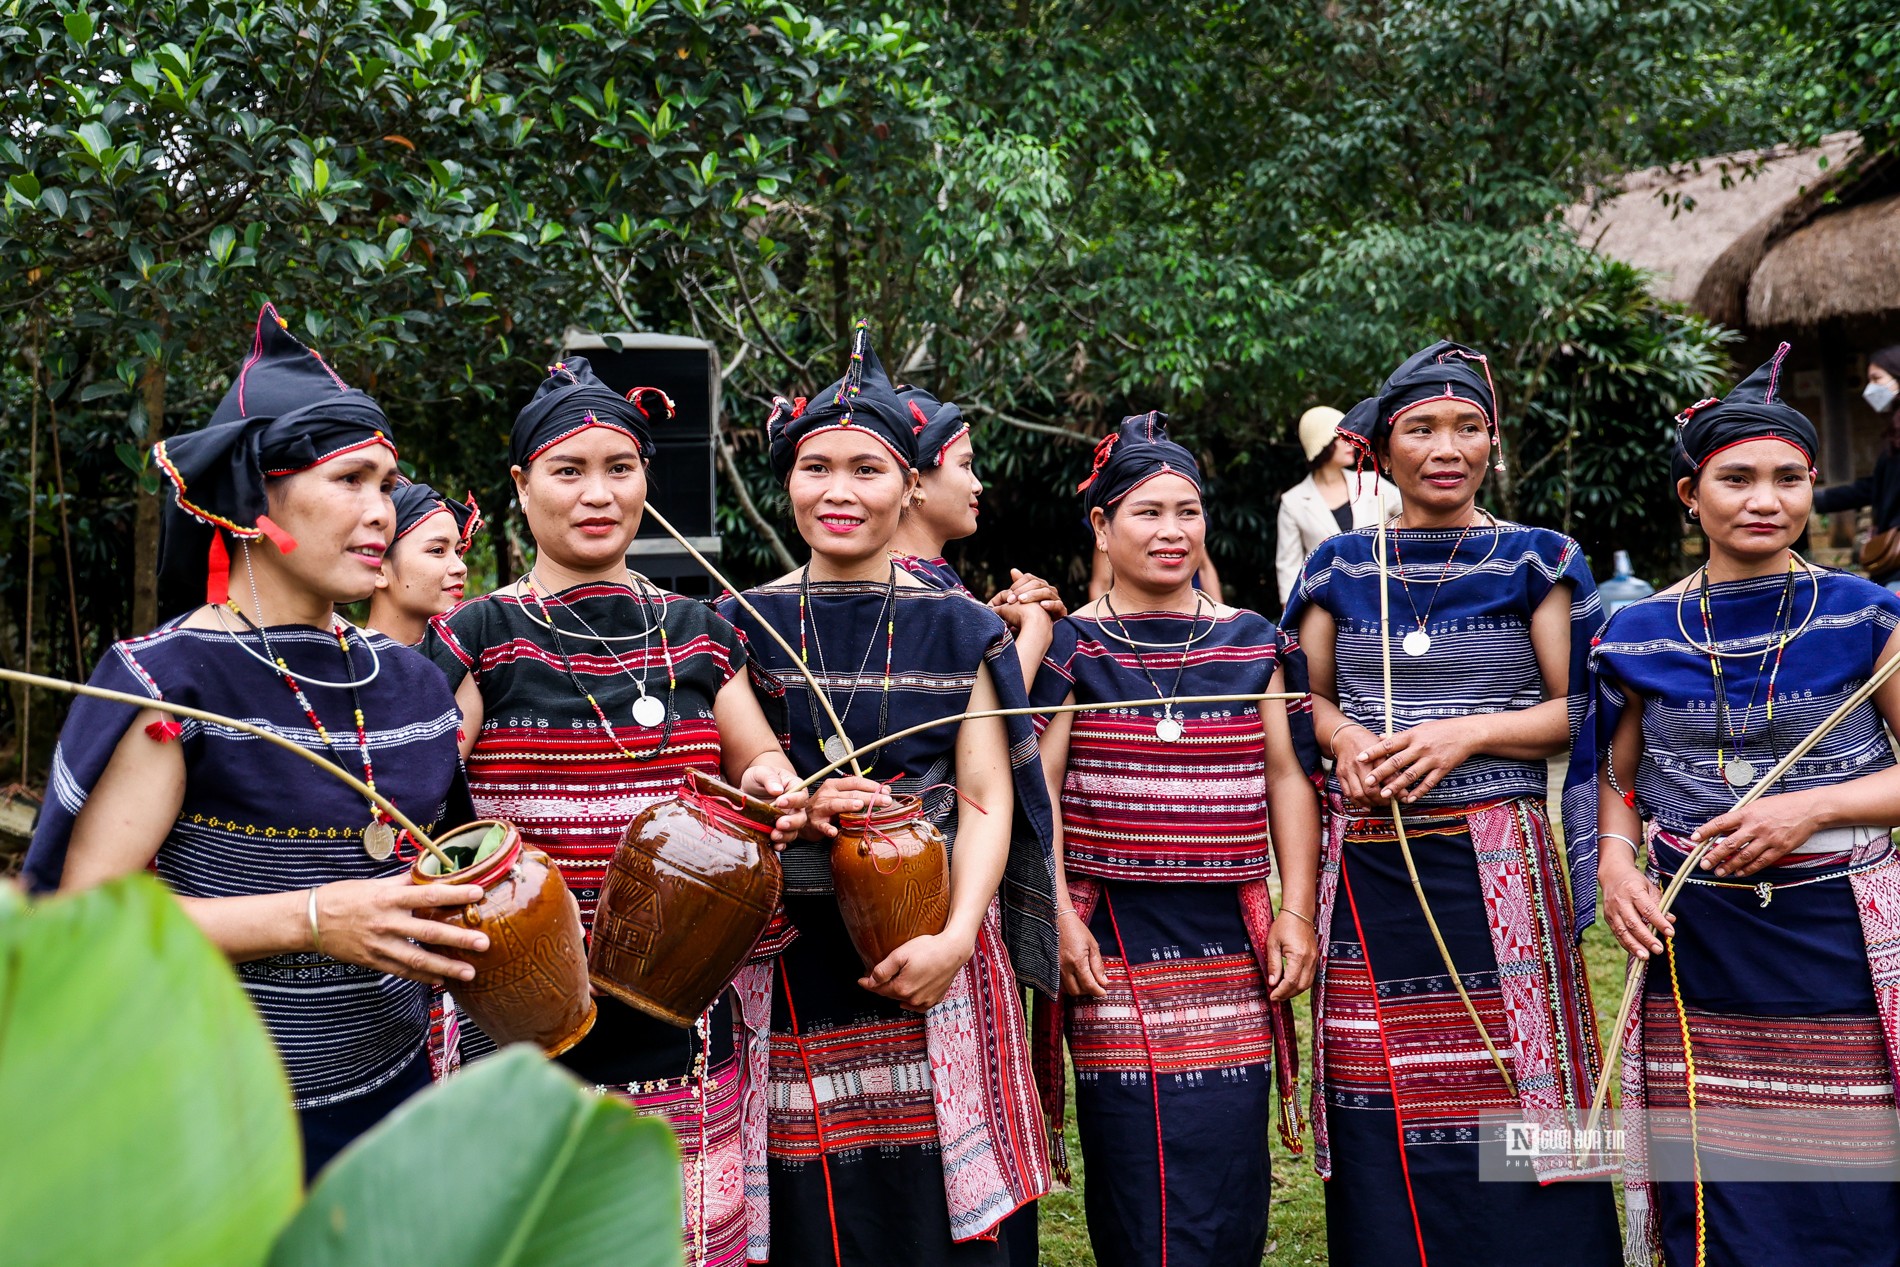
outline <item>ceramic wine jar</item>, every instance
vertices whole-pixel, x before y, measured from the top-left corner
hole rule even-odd
[[[780,811],[694,770],[680,794],[654,803],[633,819],[611,859],[594,918],[588,968],[595,987],[637,1009],[680,1026],[692,1026],[749,958],[778,906],[783,886],[782,870],[769,836]]]
[[[551,1057],[569,1049],[589,1032],[595,1020],[596,1004],[588,989],[585,945],[577,901],[546,854],[525,846],[515,825],[490,820],[475,823],[437,839],[438,846],[472,845],[498,826],[506,833],[501,845],[459,870],[441,874],[439,861],[425,850],[412,866],[411,881],[418,884],[475,884],[486,890],[482,901],[468,906],[422,909],[417,914],[484,932],[490,947],[482,953],[436,947],[437,952],[471,963],[477,972],[472,981],[453,983],[453,998],[497,1045],[533,1041]]]
[[[834,889],[844,925],[868,972],[901,945],[917,936],[941,934],[947,921],[949,905],[949,859],[945,840],[924,814],[920,797],[897,797],[892,804],[856,814],[839,815],[840,834],[833,840],[830,858]]]

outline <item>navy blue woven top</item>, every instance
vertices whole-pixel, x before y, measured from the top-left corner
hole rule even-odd
[[[1567,695],[1571,758],[1561,805],[1580,936],[1594,916],[1596,901],[1596,766],[1593,746],[1580,740],[1590,719],[1588,652],[1604,618],[1593,579],[1578,542],[1558,532],[1503,521],[1469,529],[1388,530],[1387,601],[1394,731],[1404,731],[1432,720],[1525,709],[1544,702],[1543,678],[1531,636],[1532,614],[1557,585],[1569,586],[1570,634]],[[1343,715],[1379,735],[1386,726],[1376,526],[1328,538],[1308,557],[1281,625],[1295,632],[1311,604],[1327,609],[1335,621],[1336,694]],[[1418,800],[1421,807],[1474,805],[1547,794],[1547,763],[1482,754],[1468,759]],[[1430,637],[1429,649],[1417,657],[1403,651],[1402,638],[1422,627]]]
[[[370,859],[360,836],[372,817],[364,797],[290,753],[228,727],[185,720],[179,738],[187,775],[181,814],[153,862],[158,876],[182,897],[213,898],[297,891],[330,882],[401,875],[408,863]],[[294,952],[235,965],[235,971],[279,1047],[300,1109],[365,1094],[395,1077],[422,1051],[428,1023],[429,987],[311,952]],[[370,671],[365,638],[381,659],[379,675],[359,689],[378,790],[424,827],[443,818],[453,794],[463,803],[457,748],[458,710],[439,669],[410,648],[351,627],[348,634],[357,679]],[[283,678],[233,644],[234,634],[173,624],[114,645],[91,678],[94,685],[212,711],[265,727],[334,762]],[[73,705],[55,753],[47,798],[27,859],[28,882],[41,891],[58,886],[74,822],[137,712],[130,706],[82,697]],[[350,681],[335,635],[309,626],[272,626],[271,645],[297,673],[324,681]],[[349,773],[362,778],[350,690],[305,684],[304,690]],[[260,637],[241,635],[262,655]]]
[[[980,668],[986,664],[1003,708],[1028,704],[1013,643],[1000,616],[958,591],[900,586],[895,590],[892,677],[887,709],[883,687],[887,627],[880,619],[887,591],[885,583],[817,582],[811,584],[806,643],[817,642],[809,662],[840,712],[849,738],[857,745],[966,710]],[[1051,993],[1058,979],[1054,939],[1053,819],[1028,717],[1007,718],[1016,817],[1002,892],[1003,936],[1019,979]],[[719,607],[746,639],[753,676],[793,765],[803,775],[828,765],[819,748],[830,727],[819,710],[821,732],[814,727],[808,686],[784,652],[730,596]],[[953,846],[957,817],[954,785],[957,724],[948,723],[896,742],[865,759],[866,772],[904,792],[924,794],[926,811]],[[796,580],[749,589],[745,596],[795,648],[800,644],[800,592]],[[823,848],[798,844],[783,854],[787,893],[831,892],[828,855]]]
[[[1796,577],[1789,612],[1782,613],[1789,580],[1784,574],[1710,585],[1711,621],[1724,661],[1728,733],[1722,731],[1696,591],[1658,594],[1618,610],[1606,627],[1592,657],[1598,711],[1597,746],[1606,749],[1634,691],[1643,697],[1643,755],[1632,787],[1642,814],[1676,835],[1686,834],[1734,807],[1740,792],[1726,783],[1717,767],[1718,742],[1730,761],[1747,760],[1758,776],[1766,772],[1869,678],[1900,619],[1900,597],[1858,576],[1819,570]],[[1808,753],[1773,789],[1778,792],[1824,787],[1892,767],[1894,755],[1877,708],[1865,702]],[[1801,631],[1786,645],[1775,681],[1772,721],[1765,706],[1775,643],[1784,629]]]

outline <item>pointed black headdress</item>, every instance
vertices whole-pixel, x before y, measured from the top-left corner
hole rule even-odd
[[[850,362],[842,379],[809,400],[776,398],[767,423],[770,461],[776,477],[782,484],[791,473],[800,445],[815,435],[846,428],[863,429],[884,445],[907,469],[918,466],[918,447],[913,416],[903,404],[877,357],[870,338],[868,320],[859,319],[855,328]]]
[[[510,463],[525,470],[533,460],[561,441],[590,428],[599,427],[618,431],[632,439],[642,457],[651,459],[656,451],[649,425],[649,401],[664,409],[666,419],[675,416],[674,402],[659,388],[635,387],[623,396],[605,385],[592,370],[585,356],[569,356],[548,366],[548,375],[513,423],[510,439]]]
[[[1485,417],[1493,448],[1495,469],[1504,470],[1495,391],[1485,356],[1467,346],[1443,339],[1407,358],[1386,380],[1371,412],[1362,414],[1366,401],[1355,407],[1339,424],[1339,431],[1358,452],[1376,466],[1378,447],[1390,436],[1394,422],[1412,409],[1435,400],[1460,399],[1476,405]]]
[[[438,511],[448,511],[456,524],[458,553],[466,553],[476,532],[484,525],[479,507],[471,492],[462,503],[451,501],[427,484],[405,481],[397,487],[392,496],[396,512],[396,525],[392,545]]]
[[[957,440],[970,433],[971,427],[956,403],[939,401],[931,392],[919,387],[904,385],[896,389],[899,398],[911,415],[917,448],[917,469],[925,471],[941,466],[946,452]]]
[[[1783,341],[1769,360],[1735,386],[1725,398],[1700,400],[1677,416],[1679,446],[1693,470],[1699,471],[1714,455],[1727,448],[1753,440],[1770,438],[1780,440],[1798,449],[1812,470],[1819,439],[1814,423],[1779,397],[1783,367],[1791,345]]]
[[[291,475],[360,448],[377,444],[396,452],[390,426],[380,407],[367,394],[346,384],[320,355],[293,337],[272,303],[265,303],[258,314],[251,351],[206,427],[162,440],[153,449],[153,460],[173,487],[161,517],[159,596],[160,618],[228,598],[228,556],[225,535],[245,542],[268,536],[286,554],[297,544],[267,517],[266,479]]]

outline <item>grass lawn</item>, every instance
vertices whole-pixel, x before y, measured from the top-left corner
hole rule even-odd
[[[1326,1264],[1327,1260],[1323,1186],[1313,1172],[1309,1155],[1293,1158],[1280,1149],[1275,1133],[1274,1177],[1268,1249],[1264,1261],[1271,1264]],[[1041,1260],[1045,1267],[1092,1267],[1095,1261],[1088,1240],[1079,1188],[1086,1181],[1082,1171],[1080,1147],[1075,1135],[1071,1091],[1068,1145],[1077,1191],[1058,1193],[1042,1201],[1040,1219]],[[1626,958],[1599,920],[1586,934],[1584,947],[1600,1035],[1608,1035],[1621,994]],[[1302,1056],[1310,1063],[1311,1045],[1309,1008],[1304,998],[1297,1003]],[[1303,1094],[1310,1091],[1310,1065],[1302,1071]]]

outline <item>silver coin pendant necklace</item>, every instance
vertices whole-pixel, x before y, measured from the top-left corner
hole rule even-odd
[[[1122,642],[1127,645],[1135,657],[1137,665],[1162,704],[1163,714],[1155,723],[1155,736],[1163,742],[1171,744],[1181,741],[1185,733],[1184,723],[1175,713],[1171,697],[1177,695],[1184,675],[1188,650],[1199,638],[1198,625],[1203,596],[1196,590],[1194,610],[1189,619],[1189,633],[1177,652],[1179,658],[1172,688],[1164,693],[1147,665],[1139,647],[1129,635],[1125,622],[1115,610],[1109,594],[1105,593],[1102,598],[1105,612],[1115,623]]]
[[[1415,658],[1422,657],[1430,651],[1434,641],[1428,631],[1428,623],[1437,598],[1447,579],[1450,567],[1481,512],[1474,510],[1472,518],[1467,522],[1440,569],[1424,614],[1419,614],[1404,573],[1404,567],[1398,536],[1391,537],[1399,580],[1416,625],[1414,629],[1405,633],[1401,640],[1401,648],[1406,655]],[[1495,551],[1496,541],[1494,536],[1491,548]]]

